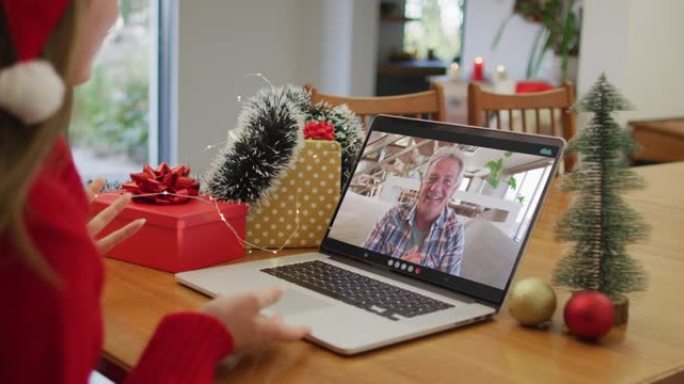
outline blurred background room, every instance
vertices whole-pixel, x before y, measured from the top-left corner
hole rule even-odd
[[[546,0],[243,0],[233,1],[121,0],[122,16],[103,51],[92,82],[78,91],[71,137],[80,170],[86,179],[100,176],[122,181],[143,162],[189,164],[197,175],[204,173],[236,122],[242,100],[268,84],[258,73],[274,84],[315,85],[320,92],[348,96],[371,96],[413,92],[429,88],[431,82],[444,84],[448,121],[464,124],[467,120],[467,83],[474,80],[497,92],[514,92],[521,87],[556,86],[567,80],[575,85],[576,95],[583,95],[603,71],[634,105],[635,110],[619,114],[619,123],[626,126],[628,121],[668,119],[684,116],[684,45],[680,41],[684,31],[680,18],[684,11],[684,2],[673,0]],[[576,123],[579,130],[586,121],[580,114]]]

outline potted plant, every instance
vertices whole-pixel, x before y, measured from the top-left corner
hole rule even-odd
[[[514,190],[518,188],[518,183],[516,178],[512,175],[507,177],[503,175],[504,165],[504,159],[511,157],[513,153],[509,151],[504,153],[504,157],[500,158],[497,160],[491,160],[486,163],[485,166],[488,170],[488,175],[486,180],[492,188],[497,189],[502,182],[505,182],[507,186]],[[515,197],[515,201],[520,204],[524,204],[525,196],[519,195]]]
[[[485,165],[490,171],[487,180],[492,187],[496,189],[499,185],[502,180],[502,174],[504,167],[504,158],[501,158],[497,160],[492,160],[488,161]],[[517,189],[517,180],[512,176],[507,179],[507,185],[513,189]],[[512,152],[505,152],[503,156],[507,158],[512,156]]]
[[[561,83],[568,80],[569,57],[575,56],[579,53],[580,21],[580,9],[575,0],[515,0],[512,14],[504,21],[498,31],[493,43],[493,48],[497,45],[508,23],[514,16],[518,15],[531,22],[540,24],[540,28],[535,37],[528,59],[526,73],[526,78],[532,78],[536,76],[546,52],[551,50],[561,59]]]

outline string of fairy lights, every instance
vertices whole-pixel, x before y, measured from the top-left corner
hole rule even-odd
[[[228,129],[228,139],[218,142],[206,145],[200,152],[206,152],[217,148],[222,147],[227,144],[232,140],[238,139],[234,129]],[[256,77],[263,81],[271,87],[276,87],[266,76],[259,72],[255,72],[253,73],[249,73],[243,76],[243,78]],[[241,104],[244,98],[240,95],[236,95],[236,100],[237,104]],[[185,163],[191,164],[192,155],[186,159]]]
[[[255,249],[274,254],[280,253],[287,245],[292,238],[298,233],[300,226],[300,206],[297,190],[295,197],[295,225],[292,231],[282,244],[277,249],[262,247],[241,237],[235,228],[225,216],[218,203],[217,199],[210,195],[194,196],[176,194],[166,191],[156,193],[152,193],[136,194],[132,195],[132,200],[153,197],[165,196],[187,198],[205,203],[213,207],[221,221],[232,233],[240,244],[250,253]],[[118,191],[100,193],[99,195],[104,195],[111,194],[120,195],[124,192]]]

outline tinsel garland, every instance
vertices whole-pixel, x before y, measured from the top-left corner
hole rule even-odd
[[[305,113],[307,121],[312,120],[325,120],[334,125],[335,139],[341,146],[342,172],[341,175],[341,186],[344,187],[351,177],[355,161],[364,139],[364,129],[359,118],[345,104],[332,107],[323,101],[313,105],[311,98],[311,94],[306,90],[300,87],[288,86],[285,91],[292,102],[296,105]]]
[[[312,120],[325,120],[334,125],[335,139],[341,145],[342,169],[342,187],[350,179],[354,162],[363,141],[363,127],[357,116],[345,105],[332,107],[325,103],[312,104],[310,93],[301,87],[289,85],[282,87],[272,87],[264,88],[246,102],[238,120],[237,139],[229,139],[227,145],[217,156],[211,170],[207,175],[205,183],[211,196],[223,200],[236,200],[258,205],[267,201],[268,194],[273,191],[284,172],[293,166],[298,150],[303,143],[303,129],[305,122]]]
[[[305,114],[290,100],[283,87],[269,87],[261,90],[246,102],[238,118],[237,139],[228,138],[228,142],[216,158],[206,178],[208,191],[215,198],[223,200],[232,200],[256,204],[262,202],[277,185],[278,181],[285,171],[292,167],[298,151],[303,144],[303,133],[301,128],[304,124]]]
[[[359,118],[344,104],[332,108],[327,104],[322,102],[312,106],[309,114],[313,119],[320,120],[324,119],[335,126],[335,139],[341,146],[341,154],[342,166],[341,181],[343,188],[351,178],[355,160],[363,143],[364,135],[364,130]]]
[[[577,200],[558,225],[557,234],[560,239],[573,242],[575,246],[559,263],[554,272],[554,284],[580,289],[598,290],[614,298],[624,293],[645,289],[645,275],[639,264],[626,253],[626,245],[630,242],[643,239],[649,230],[642,218],[621,199],[618,192],[643,187],[643,181],[627,167],[624,154],[634,151],[636,147],[632,140],[611,117],[611,111],[629,109],[629,104],[602,75],[586,96],[577,103],[576,110],[582,112],[594,112],[593,119],[570,144],[569,151],[580,153],[582,160],[580,167],[570,174],[563,184],[564,189],[578,192]]]

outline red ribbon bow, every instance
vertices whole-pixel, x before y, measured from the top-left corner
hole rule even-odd
[[[330,140],[334,140],[334,125],[324,120],[318,121],[312,120],[307,122],[304,128],[304,138],[307,139]]]
[[[158,204],[177,204],[189,201],[189,196],[197,196],[199,193],[200,182],[190,177],[188,177],[191,169],[187,166],[183,165],[172,168],[167,163],[161,163],[156,170],[145,163],[142,172],[130,174],[131,180],[130,182],[123,184],[123,188],[127,191],[135,195],[144,194],[156,194],[152,196],[139,197],[138,200]]]

